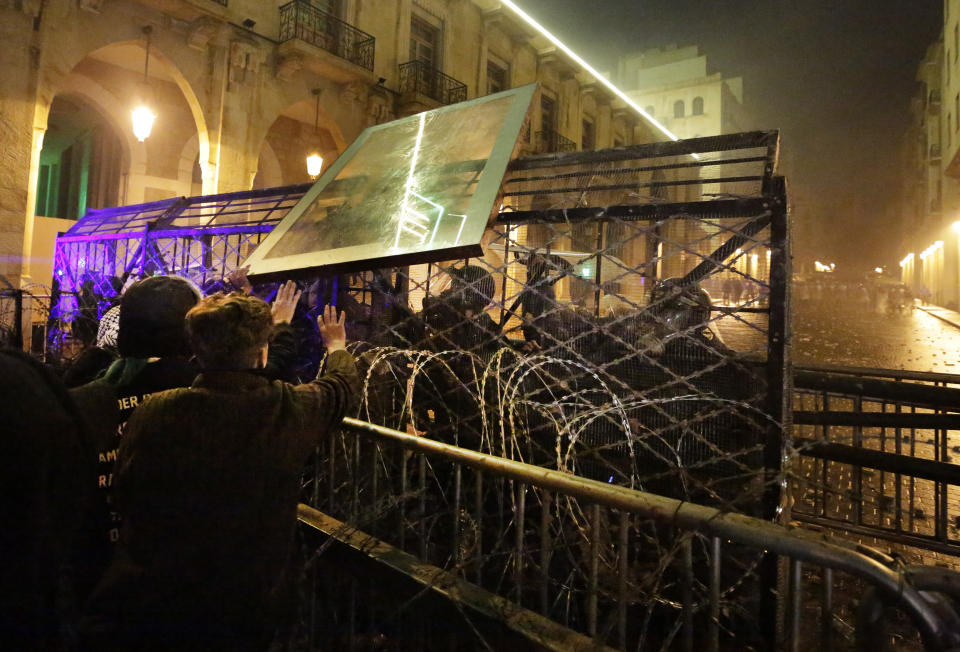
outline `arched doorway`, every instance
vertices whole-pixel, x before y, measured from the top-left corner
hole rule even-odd
[[[93,51],[76,64],[59,84],[50,108],[36,185],[38,215],[48,214],[75,219],[82,216],[86,209],[154,201],[184,195],[191,195],[198,185],[193,169],[183,176],[181,159],[185,150],[191,150],[191,163],[206,153],[208,139],[191,90],[176,67],[153,46],[150,51],[149,76],[145,85],[143,73],[146,51],[143,43],[127,41],[110,44]],[[151,135],[143,142],[137,142],[132,133],[131,111],[145,87],[149,90],[151,107],[157,116]]]
[[[39,164],[36,199],[36,215],[72,219],[80,217],[90,208],[99,208],[118,205],[121,195],[121,181],[129,162],[124,150],[124,143],[114,127],[84,98],[71,95],[61,95],[54,99],[50,111]]]
[[[340,128],[321,105],[318,112],[316,99],[310,98],[292,104],[282,111],[270,127],[261,147],[257,174],[252,187],[257,188],[310,182],[311,178],[306,169],[306,157],[314,151],[318,152],[323,159],[324,171],[346,147]]]

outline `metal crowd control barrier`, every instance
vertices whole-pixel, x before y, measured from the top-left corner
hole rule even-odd
[[[422,559],[593,638],[597,645],[610,644],[622,649],[665,649],[677,643],[686,651],[700,646],[714,651],[735,643],[763,648],[774,647],[769,640],[752,640],[744,630],[758,600],[778,600],[783,620],[776,646],[794,650],[813,645],[825,650],[842,649],[857,629],[853,603],[869,588],[908,616],[915,629],[902,635],[929,650],[945,649],[957,644],[947,603],[919,593],[889,558],[840,539],[739,514],[647,493],[449,445],[435,440],[348,418],[320,452],[312,490],[317,508]],[[731,586],[730,567],[756,566],[763,555],[777,555],[786,580],[770,592],[739,571]],[[938,591],[959,578],[935,582]],[[894,628],[910,627],[894,619]],[[497,489],[493,497],[484,492],[490,487]]]
[[[912,371],[822,366],[799,367],[794,374],[794,447],[800,456],[793,470],[793,517],[800,521],[947,554],[960,555],[960,470],[951,457],[960,452],[960,375]]]

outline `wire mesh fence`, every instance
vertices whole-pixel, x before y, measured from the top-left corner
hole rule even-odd
[[[504,182],[503,205],[484,239],[483,257],[351,274],[323,287],[346,312],[364,381],[359,418],[495,456],[770,520],[779,512],[788,377],[785,345],[787,254],[785,199],[771,175],[775,139],[755,137],[732,146],[739,154],[682,156],[674,149],[538,156],[516,162]],[[311,492],[319,509],[553,620],[619,647],[671,646],[687,617],[697,620],[705,637],[761,647],[777,627],[776,562],[757,551],[714,541],[544,490],[399,450],[382,450],[345,435],[321,452]]]

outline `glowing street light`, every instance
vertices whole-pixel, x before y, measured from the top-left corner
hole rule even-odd
[[[323,159],[320,155],[315,152],[306,157],[306,162],[308,175],[314,180],[320,173],[322,169]]]
[[[883,273],[883,269],[880,267],[876,267],[874,270],[876,273],[881,274]]]
[[[152,98],[152,94],[148,78],[148,71],[150,48],[150,38],[152,31],[152,26],[143,26],[142,31],[146,38],[146,50],[144,68],[144,79],[139,85],[139,103],[131,112],[133,131],[139,142],[143,142],[150,136],[156,115],[149,107]]]
[[[317,151],[312,151],[306,158],[307,172],[310,177],[315,180],[319,175],[322,169],[323,159]],[[319,107],[319,97],[322,89],[316,88],[311,91],[316,98],[314,132],[314,138],[316,138],[318,129]]]

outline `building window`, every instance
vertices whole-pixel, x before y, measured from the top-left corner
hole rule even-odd
[[[655,112],[654,107],[653,105],[649,105],[643,110],[651,117],[653,117]]]
[[[680,118],[684,117],[685,113],[685,104],[683,100],[677,100],[674,104],[673,110],[674,118]]]
[[[341,4],[340,0],[313,0],[311,5],[333,16],[340,17]]]
[[[582,122],[582,132],[581,149],[584,151],[590,151],[596,149],[596,135],[595,124],[592,120],[584,119]]]
[[[410,43],[410,61],[417,61],[439,70],[440,29],[414,15],[411,22]]]
[[[702,97],[695,97],[692,104],[692,115],[703,115],[704,111],[704,101]]]
[[[541,130],[549,134],[557,131],[557,115],[556,102],[553,98],[541,93]]]
[[[490,94],[500,92],[506,90],[510,87],[508,66],[500,60],[496,60],[492,58],[488,58],[487,63],[487,93]]]

